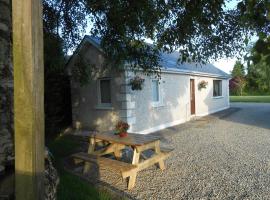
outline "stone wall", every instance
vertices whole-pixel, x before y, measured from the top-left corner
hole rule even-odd
[[[0,171],[4,169],[5,164],[9,162],[14,160],[13,135],[13,118],[14,114],[13,109],[13,77],[11,45],[11,0],[0,0]]]

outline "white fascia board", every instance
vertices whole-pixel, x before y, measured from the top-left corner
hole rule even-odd
[[[102,53],[103,53],[103,52],[100,46],[94,41],[90,38],[86,36],[84,36],[84,37],[73,53],[66,63],[65,65],[68,67],[70,62],[76,57],[82,48],[86,43],[89,43],[95,47]]]
[[[219,75],[215,74],[200,72],[185,70],[179,70],[181,69],[177,70],[179,69],[175,70],[171,70],[161,69],[161,72],[164,73],[180,74],[190,75],[199,76],[211,77],[225,79],[229,79],[229,77]]]

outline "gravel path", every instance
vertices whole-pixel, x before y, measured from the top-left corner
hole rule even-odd
[[[175,149],[170,158],[166,160],[166,170],[162,172],[154,166],[138,173],[135,189],[129,191],[126,190],[126,186],[120,178],[109,172],[101,171],[100,178],[116,190],[121,191],[123,195],[127,195],[135,199],[201,199],[270,199],[270,104],[233,103],[230,109],[225,111],[177,126],[155,133],[163,136],[162,145],[172,147]]]

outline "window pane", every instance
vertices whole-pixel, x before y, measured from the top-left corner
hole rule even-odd
[[[217,86],[218,86],[216,81],[214,81],[214,96],[217,96],[218,94],[218,90]]]
[[[222,81],[219,81],[219,96],[222,96]]]
[[[101,103],[111,103],[111,97],[110,84],[110,80],[100,80],[100,93]]]
[[[220,80],[214,80],[213,83],[213,96],[222,96],[222,81]]]
[[[159,85],[157,80],[152,80],[152,101],[157,102],[159,101]]]

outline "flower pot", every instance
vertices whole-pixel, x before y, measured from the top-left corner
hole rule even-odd
[[[131,84],[131,89],[134,90],[142,90],[142,85],[140,84],[133,84],[132,86]]]
[[[119,132],[119,137],[125,137],[129,134],[126,132],[121,132],[120,134]]]
[[[142,90],[142,86],[144,81],[144,79],[138,76],[135,77],[130,80],[131,89],[134,90]]]

